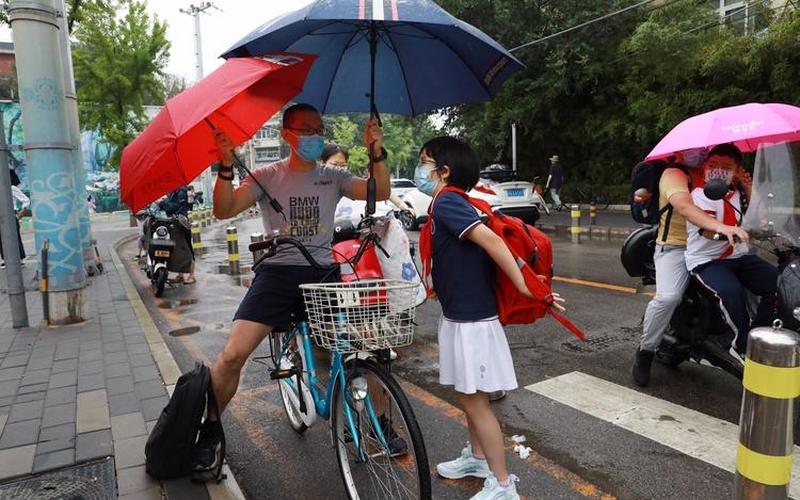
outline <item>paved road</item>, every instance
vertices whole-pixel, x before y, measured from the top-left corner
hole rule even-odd
[[[639,226],[633,220],[628,212],[621,212],[601,211],[597,213],[596,225],[603,226],[630,228]],[[571,216],[569,210],[563,210],[559,212],[551,212],[551,215],[542,215],[536,224],[556,224],[571,225]],[[589,225],[589,214],[588,209],[583,209],[581,213],[581,225]]]
[[[556,275],[581,284],[557,282],[555,288],[569,300],[569,316],[590,335],[588,342],[579,342],[551,319],[507,329],[521,387],[495,406],[507,435],[524,434],[536,452],[525,462],[513,458],[510,466],[524,478],[520,489],[529,498],[728,498],[732,482],[730,450],[735,450],[735,430],[741,393],[740,383],[716,369],[688,363],[674,369],[657,366],[654,372],[652,388],[641,390],[631,386],[629,372],[647,296],[630,293],[637,283],[626,276],[618,264],[619,245],[592,242],[578,246],[556,240]],[[253,361],[246,366],[240,391],[227,418],[232,467],[250,498],[268,498],[278,491],[287,498],[339,498],[342,493],[325,426],[318,426],[299,440],[284,423],[274,384],[268,383],[265,368]],[[224,344],[232,313],[244,292],[248,280],[218,274],[215,267],[224,261],[224,238],[221,226],[203,235],[210,250],[200,259],[199,286],[167,290],[166,300],[155,300],[137,270],[131,270],[162,332],[166,334],[182,368],[188,368],[192,358],[212,359]],[[416,344],[402,352],[395,371],[404,381],[423,426],[432,464],[456,454],[464,442],[461,414],[454,408],[455,394],[437,384],[436,325],[440,312],[437,302],[420,307]],[[435,480],[435,498],[462,498],[478,487],[477,481],[458,484]],[[246,263],[246,235],[258,229],[258,220],[239,223],[240,245]],[[298,478],[301,465],[315,473]],[[134,247],[125,247],[122,254],[129,257]]]

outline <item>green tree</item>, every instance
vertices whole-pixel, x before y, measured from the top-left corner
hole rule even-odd
[[[80,119],[84,129],[99,129],[105,141],[114,147],[115,152],[110,161],[110,168],[117,169],[121,151],[144,127],[146,122],[143,106],[147,101],[164,102],[164,70],[169,54],[170,44],[166,35],[166,23],[148,15],[145,2],[136,0],[118,0],[114,2],[85,4],[82,9],[82,19],[75,32],[77,44],[73,51],[73,58],[78,92]]]

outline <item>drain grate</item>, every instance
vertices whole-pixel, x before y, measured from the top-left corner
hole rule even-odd
[[[639,337],[641,332],[641,328],[621,327],[619,331],[597,335],[589,335],[585,342],[577,339],[561,343],[563,349],[572,352],[582,354],[588,354],[600,352],[619,346],[634,343]]]
[[[46,473],[26,479],[3,484],[0,484],[0,499],[5,500],[98,500],[117,499],[113,458],[108,458],[103,460]]]

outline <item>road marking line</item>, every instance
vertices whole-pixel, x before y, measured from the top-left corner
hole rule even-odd
[[[525,459],[520,459],[533,467],[542,471],[556,480],[566,485],[583,497],[598,500],[613,500],[617,497],[605,493],[596,486],[588,482],[579,476],[534,451]],[[462,410],[437,396],[399,376],[394,376],[408,397],[413,398],[451,419],[463,427],[467,426],[466,417]],[[507,437],[504,439],[506,451],[516,456],[513,450],[515,443]]]
[[[584,280],[580,279],[557,276],[552,277],[553,281],[565,283],[609,290],[631,294],[636,294],[637,290],[636,288],[591,281]]]
[[[579,372],[572,372],[527,386],[530,391],[539,394],[683,453],[732,473],[736,471],[736,453],[738,442],[738,425],[721,420],[673,403],[659,399],[613,383]],[[792,498],[800,498],[800,449],[795,445],[791,484],[788,492]]]

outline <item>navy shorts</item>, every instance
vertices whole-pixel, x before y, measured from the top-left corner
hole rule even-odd
[[[273,266],[262,264],[257,267],[255,277],[252,283],[234,316],[234,320],[247,320],[278,328],[285,328],[289,326],[293,315],[295,316],[294,321],[300,321],[306,318],[302,294],[299,285],[311,283],[330,282],[336,282],[341,280],[338,269],[322,271],[309,266]]]

